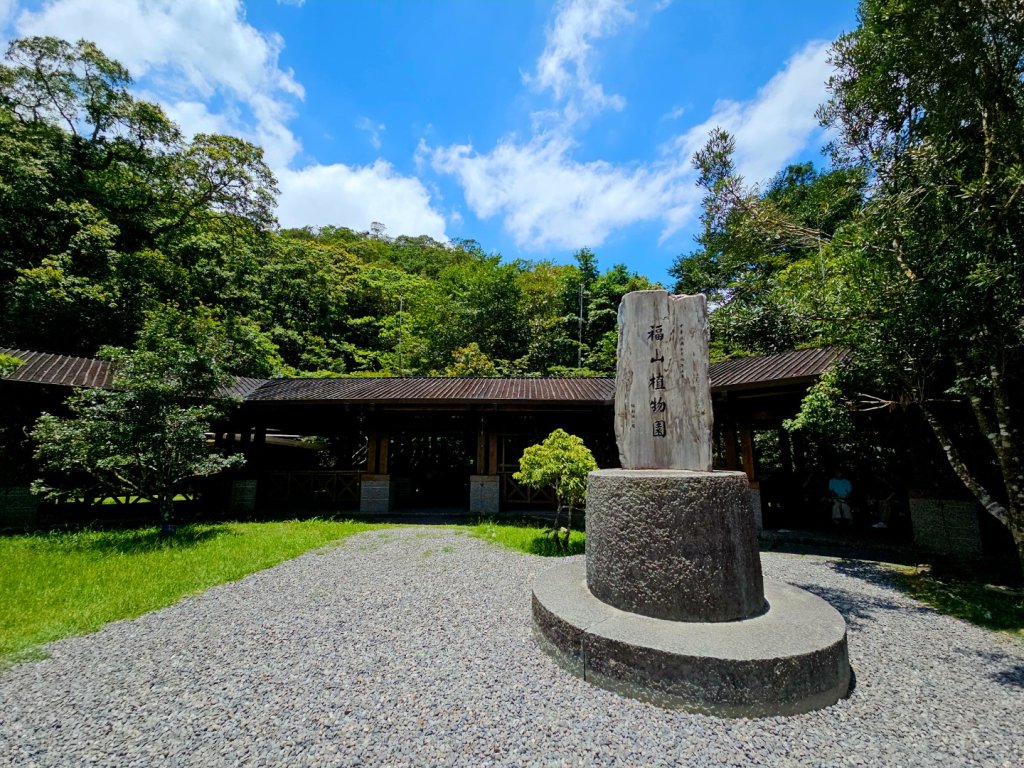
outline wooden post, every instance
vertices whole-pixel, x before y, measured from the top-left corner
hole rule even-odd
[[[740,432],[740,439],[743,465],[743,469],[752,485],[756,482],[756,475],[754,451],[753,429],[751,425],[742,425]]]
[[[498,432],[492,429],[489,435],[489,456],[487,473],[493,475],[497,475],[499,470],[498,461]]]
[[[485,454],[486,438],[486,421],[485,417],[481,415],[479,419],[476,441],[476,457],[475,474],[480,475],[486,474],[486,458]]]
[[[389,433],[385,431],[380,431],[380,441],[377,455],[378,467],[378,473],[384,475],[388,475],[388,465],[389,443],[390,437]]]
[[[732,471],[740,470],[737,446],[737,438],[736,431],[733,425],[729,424],[725,429],[723,434],[725,443],[725,457],[726,469]]]
[[[377,429],[374,428],[368,431],[367,458],[367,464],[366,473],[372,475],[378,474],[378,448],[379,438]]]

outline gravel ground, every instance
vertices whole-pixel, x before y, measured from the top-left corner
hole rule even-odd
[[[92,635],[48,645],[49,659],[20,665],[0,677],[0,765],[468,765],[711,765],[1024,766],[1024,645],[930,611],[900,594],[872,564],[764,553],[765,575],[813,590],[845,614],[857,684],[851,697],[826,710],[797,717],[733,721],[666,711],[603,691],[568,675],[537,650],[531,638],[529,596],[533,577],[553,562],[497,548],[454,531],[414,528],[360,534],[338,547],[312,553],[133,620],[118,622]]]

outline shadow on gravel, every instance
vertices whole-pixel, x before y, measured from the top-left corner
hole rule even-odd
[[[989,674],[989,678],[998,683],[1007,687],[1024,689],[1024,662],[1019,657],[999,652],[960,649],[959,653],[968,656],[978,656],[995,669]]]
[[[1003,670],[992,675],[991,678],[998,683],[1006,686],[1024,689],[1024,663],[1019,663],[1007,670]]]
[[[875,621],[880,613],[891,612],[906,614],[934,613],[933,609],[917,603],[911,604],[882,596],[867,595],[836,587],[828,587],[817,584],[804,583],[794,585],[813,593],[827,601],[841,613],[850,625],[858,626],[870,621]],[[851,560],[840,560],[826,563],[828,567],[838,573],[900,594],[904,593],[891,571],[875,563]]]
[[[879,615],[885,612],[907,614],[935,613],[933,609],[920,605],[910,605],[892,600],[855,593],[843,589],[806,583],[798,583],[794,585],[824,599],[840,612],[849,624],[856,627],[880,619]]]

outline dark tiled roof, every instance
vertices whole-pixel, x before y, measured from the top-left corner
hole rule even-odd
[[[844,353],[834,348],[816,348],[790,351],[774,355],[742,358],[725,361],[712,365],[710,370],[712,391],[750,387],[770,382],[776,384],[813,380],[823,374]]]
[[[233,385],[229,390],[232,394],[236,394],[243,399],[247,399],[250,395],[262,386],[270,382],[264,379],[245,377],[236,377]]]
[[[10,355],[23,361],[24,365],[20,366],[6,379],[12,381],[70,387],[94,387],[105,388],[111,385],[113,378],[110,364],[104,360],[7,348],[0,348],[0,354]],[[264,379],[238,377],[228,391],[244,398],[268,381]]]
[[[86,387],[108,387],[113,379],[108,362],[97,359],[78,357],[7,348],[0,348],[0,354],[7,354],[22,360],[24,365],[19,366],[7,379],[14,381],[63,386]]]
[[[586,402],[611,403],[614,399],[614,380],[602,378],[335,378],[331,379],[292,379],[272,381],[248,397],[249,401],[306,401],[419,402],[441,400],[454,403],[510,401],[531,402]]]
[[[248,401],[282,401],[421,402],[441,400],[454,403],[509,402],[570,402],[611,404],[614,399],[614,378],[349,378],[268,380],[252,378],[237,378],[230,391]],[[710,367],[711,388],[713,392],[789,383],[810,382],[825,372],[842,353],[836,349],[823,348],[791,351],[776,355],[743,358],[716,363]],[[74,387],[108,387],[112,378],[109,364],[102,360],[14,349],[0,348],[0,353],[11,355],[25,361],[8,378],[13,381]]]

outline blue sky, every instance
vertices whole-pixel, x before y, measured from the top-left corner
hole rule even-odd
[[[717,124],[735,133],[739,168],[750,182],[764,182],[789,162],[808,159],[824,163],[814,109],[826,97],[828,43],[856,25],[854,0],[446,0],[363,1],[355,0],[50,0],[39,2],[0,0],[0,35],[5,39],[36,34],[90,39],[133,71],[138,95],[159,102],[186,132],[230,132],[261,144],[281,186],[278,215],[282,226],[333,224],[366,231],[374,220],[385,224],[388,233],[471,239],[507,257],[568,262],[579,247],[592,247],[604,268],[620,262],[656,280],[668,281],[667,270],[677,255],[692,250],[701,201],[689,160]]]

